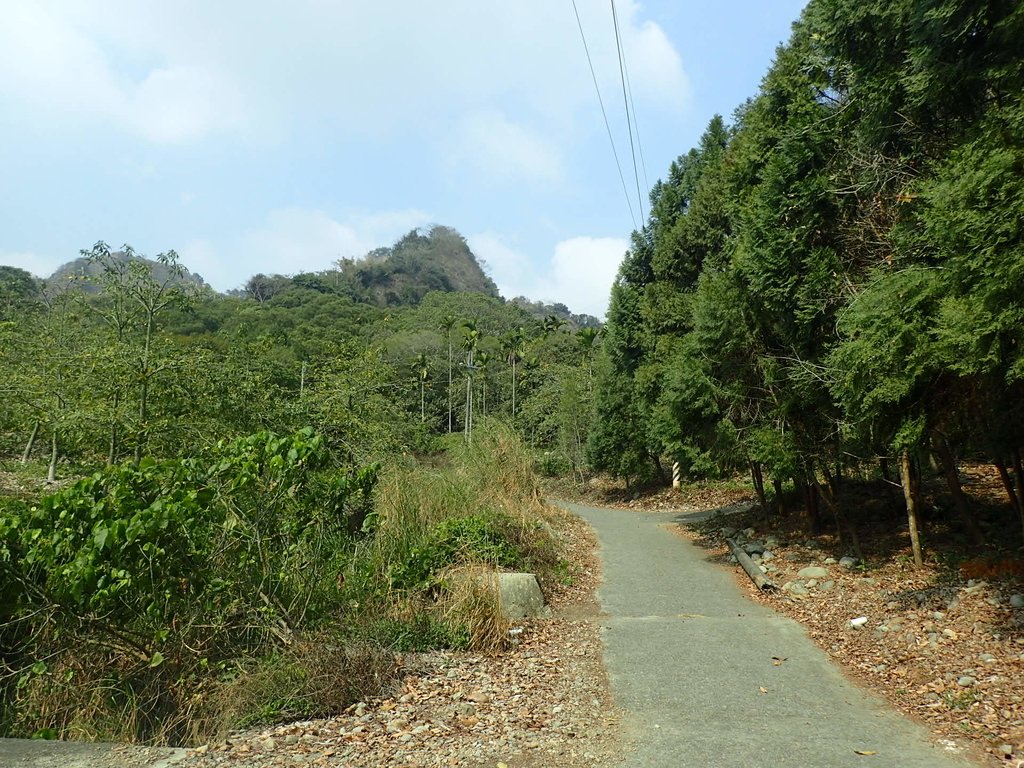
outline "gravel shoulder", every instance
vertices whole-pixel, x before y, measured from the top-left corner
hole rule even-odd
[[[612,705],[603,666],[598,609],[593,595],[601,575],[594,536],[583,522],[566,515],[560,530],[574,563],[572,585],[553,585],[546,591],[553,617],[518,622],[514,628],[517,640],[511,650],[493,655],[445,652],[408,656],[401,660],[406,671],[399,688],[386,697],[358,703],[337,717],[233,733],[226,742],[192,749],[180,765],[195,768],[310,765],[376,768],[383,766],[453,766],[527,768],[610,765],[618,751],[618,716]]]

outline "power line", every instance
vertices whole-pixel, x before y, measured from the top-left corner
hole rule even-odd
[[[601,94],[596,75],[578,10],[576,0],[571,0],[583,43],[606,129],[624,193],[626,199],[634,229],[638,229],[637,220],[632,207],[629,194],[624,177],[606,111]],[[642,207],[641,205],[641,218],[643,218]],[[634,170],[635,168],[635,157],[634,159]]]
[[[623,60],[626,82],[629,98],[630,108],[632,112],[638,152],[640,157],[640,166],[643,173],[644,181],[644,187],[649,190],[651,186],[648,180],[645,161],[639,129],[638,119],[636,115],[635,105],[632,93],[630,76],[624,50],[623,51]]]
[[[645,217],[643,207],[643,200],[640,188],[639,176],[633,134],[633,122],[635,115],[631,118],[629,97],[627,91],[624,56],[622,48],[620,32],[614,0],[610,0],[619,64],[625,112],[630,141],[630,145],[639,207],[642,221]]]

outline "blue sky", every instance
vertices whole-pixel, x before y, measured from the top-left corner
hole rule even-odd
[[[187,266],[220,290],[238,287],[254,272],[287,274],[329,268],[334,260],[390,244],[412,228],[441,222],[463,233],[505,295],[564,302],[575,311],[604,315],[611,283],[634,226],[603,125],[571,1],[389,0],[245,0],[5,0],[0,45],[0,261],[44,276],[100,239],[151,255],[174,248]],[[663,176],[672,160],[695,144],[713,113],[727,116],[754,92],[805,0],[724,0],[714,3],[616,0],[648,183]],[[609,2],[577,0],[615,141],[639,220]]]

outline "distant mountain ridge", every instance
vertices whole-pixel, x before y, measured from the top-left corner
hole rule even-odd
[[[488,275],[462,235],[452,227],[436,225],[425,231],[414,229],[398,240],[393,246],[374,249],[360,259],[340,259],[333,269],[289,275],[259,273],[250,277],[241,289],[228,291],[229,295],[252,299],[262,303],[295,291],[307,291],[344,296],[355,302],[369,304],[380,308],[417,305],[430,292],[469,292],[502,299],[496,284]],[[509,300],[540,320],[552,316],[563,320],[571,327],[599,327],[601,321],[589,315],[575,315],[562,303],[548,304],[517,297]],[[73,280],[80,281],[85,290],[89,291],[89,282],[82,279],[98,274],[101,268],[82,256],[61,266],[43,282],[51,285]],[[112,257],[123,262],[133,258],[146,263],[155,279],[160,283],[169,276],[167,267],[157,261],[116,251]],[[202,277],[186,270],[178,280],[213,292]]]
[[[183,268],[181,274],[174,275],[168,267],[160,262],[137,255],[130,255],[122,251],[117,251],[110,254],[111,263],[122,265],[132,261],[142,262],[148,266],[151,275],[159,284],[168,281],[172,284],[193,286],[206,290],[212,290],[200,275]],[[74,281],[82,281],[83,289],[90,293],[90,287],[86,278],[98,277],[104,269],[100,264],[90,261],[85,255],[61,266],[43,282],[47,285],[57,285]]]

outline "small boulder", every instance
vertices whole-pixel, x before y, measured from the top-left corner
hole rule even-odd
[[[730,527],[724,527],[719,530],[720,535],[724,538],[734,538],[737,532],[737,529]]]
[[[846,556],[840,558],[838,563],[840,567],[848,570],[856,567],[859,562],[857,558]]]
[[[973,676],[965,675],[958,678],[957,685],[961,687],[970,687],[975,685],[977,681]]]
[[[868,618],[864,616],[859,617],[855,618],[849,620],[849,626],[855,629],[859,629],[865,626],[868,622]]]
[[[817,566],[809,566],[800,570],[797,575],[801,579],[819,579],[826,578],[829,574],[825,568]]]
[[[765,547],[762,543],[755,541],[749,541],[742,546],[743,550],[750,555],[758,554],[759,555],[765,551]]]
[[[1010,596],[1009,601],[1010,606],[1016,609],[1024,609],[1024,594],[1017,593]]]
[[[539,584],[535,575],[531,573],[501,573],[497,575],[498,581],[499,603],[503,617],[511,619],[527,618],[550,615],[550,610],[546,605]]]
[[[782,591],[788,594],[792,597],[799,599],[806,598],[810,593],[806,586],[801,581],[790,581],[783,584]]]

